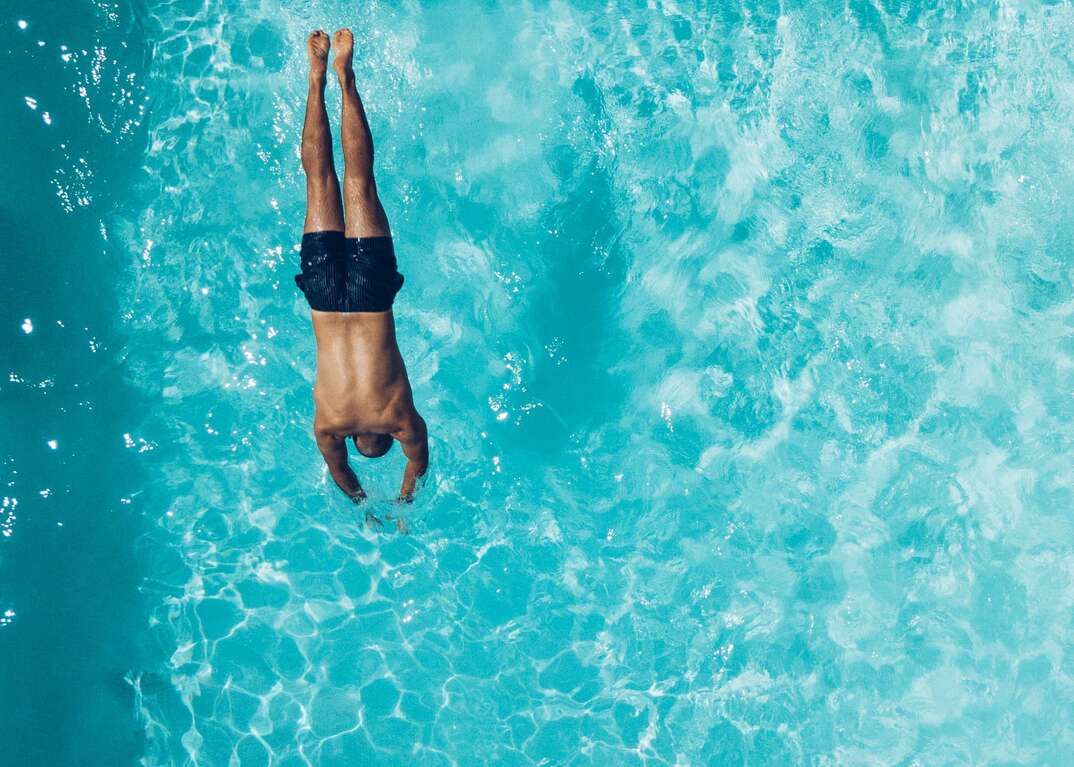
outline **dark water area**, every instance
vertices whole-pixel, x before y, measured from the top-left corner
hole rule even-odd
[[[144,481],[138,445],[127,446],[124,425],[138,422],[145,403],[123,382],[124,334],[116,292],[125,255],[107,237],[106,223],[137,168],[146,137],[138,121],[145,50],[131,3],[4,4],[0,14],[0,59],[7,75],[0,79],[0,143],[6,154],[0,197],[0,494],[0,621],[0,762],[7,765],[134,765],[142,749],[132,686],[124,678],[145,653],[137,638],[146,621],[134,548],[144,529],[135,492]]]

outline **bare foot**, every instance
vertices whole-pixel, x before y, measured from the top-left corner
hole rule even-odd
[[[307,49],[310,66],[310,77],[314,79],[323,79],[326,74],[328,53],[330,48],[330,42],[327,33],[321,30],[312,32],[307,40]]]
[[[333,43],[336,48],[336,55],[332,66],[340,78],[353,74],[352,68],[353,46],[353,36],[351,31],[347,28],[342,28],[335,32],[333,38]]]

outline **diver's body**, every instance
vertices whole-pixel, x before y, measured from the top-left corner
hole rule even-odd
[[[317,345],[314,434],[334,482],[354,501],[366,496],[348,461],[346,438],[352,437],[359,452],[368,457],[383,455],[397,439],[408,459],[399,498],[408,501],[428,465],[427,429],[414,404],[405,366],[397,345],[391,304],[404,279],[398,272],[388,223],[376,191],[372,165],[372,141],[351,66],[353,38],[348,29],[335,32],[336,57],[333,64],[343,91],[342,140],[345,164],[343,195],[335,171],[324,96],[327,75],[328,35],[315,31],[307,41],[310,62],[309,91],[302,141],[302,162],[307,178],[307,207],[301,254],[302,273],[295,278],[310,304]]]

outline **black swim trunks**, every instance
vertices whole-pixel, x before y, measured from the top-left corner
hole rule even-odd
[[[318,311],[337,312],[382,312],[391,309],[396,294],[405,280],[398,270],[391,236],[347,238],[339,230],[304,233],[301,248],[301,273],[295,276],[296,283],[305,295],[311,308]]]

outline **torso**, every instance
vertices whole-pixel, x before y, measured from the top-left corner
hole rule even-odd
[[[312,311],[317,347],[317,375],[314,393],[316,408],[314,429],[344,436],[360,433],[393,433],[404,427],[414,413],[412,394],[404,363],[397,345],[392,311],[373,313],[345,313]]]

